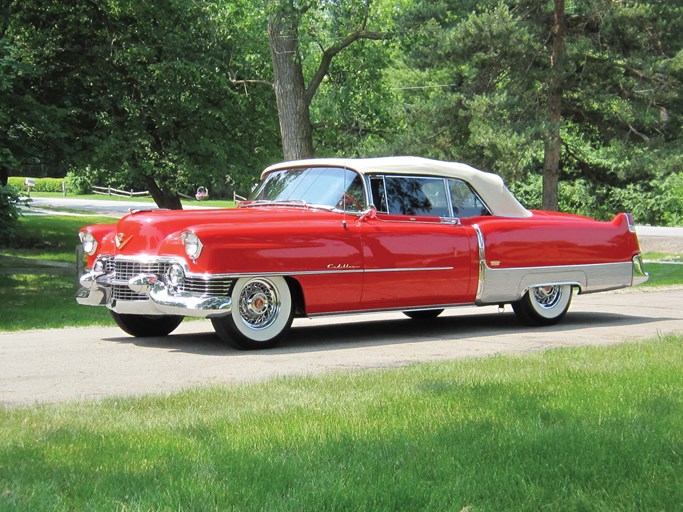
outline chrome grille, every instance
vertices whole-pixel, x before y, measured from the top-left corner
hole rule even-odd
[[[232,286],[234,279],[228,278],[214,278],[210,277],[187,277],[181,290],[194,295],[221,297],[227,297],[230,295]]]
[[[117,259],[111,259],[106,264],[106,272],[114,271],[115,280],[126,281],[142,273],[151,274],[163,275],[172,263],[165,261],[147,261],[143,262]]]
[[[112,275],[114,284],[112,292],[114,300],[135,301],[148,300],[148,295],[134,292],[125,283],[132,278],[140,274],[154,274],[165,280],[165,274],[173,262],[156,260],[140,261],[112,258],[104,261],[104,272]],[[175,291],[188,293],[197,296],[222,297],[229,297],[235,279],[226,277],[215,277],[209,276],[188,276],[183,284]]]
[[[114,285],[112,292],[112,298],[116,300],[131,301],[143,301],[148,299],[149,297],[143,294],[139,294],[131,290],[128,286],[122,285]]]

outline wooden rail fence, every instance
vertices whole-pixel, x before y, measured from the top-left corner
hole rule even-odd
[[[97,186],[92,186],[93,193],[103,195],[115,196],[122,197],[150,197],[149,191],[139,191],[141,192],[127,191],[120,190],[109,186],[105,187]]]

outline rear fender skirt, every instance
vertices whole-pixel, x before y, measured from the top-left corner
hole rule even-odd
[[[570,285],[579,289],[579,293],[591,293],[633,286],[633,261],[623,262],[541,267],[526,267],[494,269],[487,265],[485,254],[485,240],[478,225],[474,225],[479,245],[479,282],[475,301],[477,305],[510,303],[518,300],[532,287],[555,285]]]

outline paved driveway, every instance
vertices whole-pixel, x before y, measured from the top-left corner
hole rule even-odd
[[[423,324],[409,320],[399,313],[359,315],[296,321],[289,337],[281,347],[267,351],[239,352],[221,344],[207,321],[185,321],[173,335],[163,338],[131,338],[116,328],[87,328],[0,333],[0,403],[11,406],[82,399],[96,399],[113,396],[171,392],[187,388],[262,380],[280,376],[312,374],[334,371],[395,367],[423,361],[438,361],[505,353],[520,353],[557,347],[615,344],[671,332],[683,333],[683,286],[656,290],[644,288],[575,297],[569,313],[561,324],[548,328],[527,328],[517,323],[509,309],[500,315],[495,307],[476,308],[468,307],[448,311],[433,323]]]

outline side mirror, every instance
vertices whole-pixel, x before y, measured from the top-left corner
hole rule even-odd
[[[365,210],[362,214],[359,219],[359,222],[365,222],[372,219],[375,219],[377,215],[377,211],[374,205],[370,205],[367,210]]]

